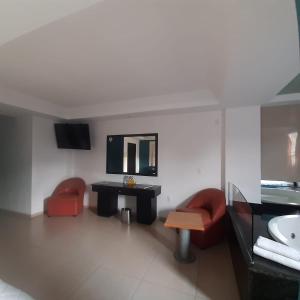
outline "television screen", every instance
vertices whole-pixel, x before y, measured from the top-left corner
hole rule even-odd
[[[90,150],[91,148],[89,131],[89,127],[88,124],[66,124],[58,123],[60,124],[55,124],[55,131],[57,143],[58,148],[67,149],[75,149]]]

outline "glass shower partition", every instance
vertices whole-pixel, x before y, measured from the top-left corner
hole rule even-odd
[[[239,240],[243,245],[245,250],[244,253],[252,264],[253,262],[253,212],[251,207],[239,189],[233,184],[229,183],[229,188],[228,192],[230,209],[234,227],[239,234]]]

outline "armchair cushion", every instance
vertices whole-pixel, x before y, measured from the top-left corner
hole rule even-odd
[[[199,192],[193,196],[192,200],[188,203],[187,208],[201,208],[205,209],[210,212],[213,221],[215,221],[221,218],[225,215],[226,209],[226,201],[224,192],[218,189],[213,188],[209,188]]]

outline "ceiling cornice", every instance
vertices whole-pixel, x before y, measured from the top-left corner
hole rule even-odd
[[[149,97],[113,102],[108,102],[99,104],[74,107],[66,107],[41,99],[4,87],[0,87],[0,103],[6,105],[34,113],[70,120],[75,119],[80,119],[118,116],[134,114],[157,113],[161,112],[176,111],[192,109],[218,108],[220,103],[213,95],[210,91],[196,91],[184,93],[163,95],[154,97]]]
[[[52,116],[65,119],[66,117],[66,108],[56,104],[51,103],[48,101],[41,99],[4,87],[0,86],[0,103],[6,105],[20,109],[22,109],[36,113]]]

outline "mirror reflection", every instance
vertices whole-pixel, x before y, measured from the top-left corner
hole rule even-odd
[[[107,136],[107,173],[112,174],[144,175],[145,176],[157,176],[157,148],[158,134],[138,134],[134,135],[113,135]]]

